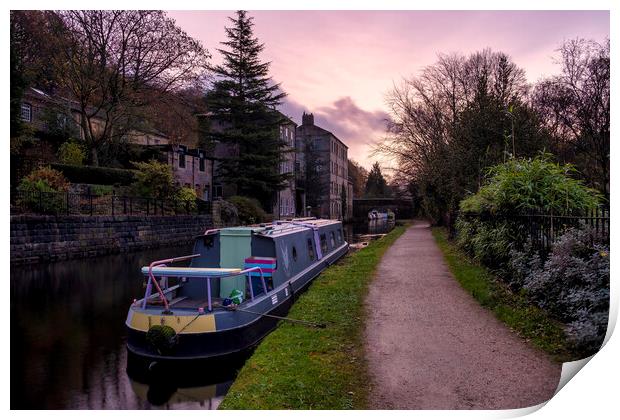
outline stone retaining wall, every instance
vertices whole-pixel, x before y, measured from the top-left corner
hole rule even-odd
[[[19,216],[11,216],[10,233],[11,264],[20,264],[94,256],[152,248],[163,246],[190,243],[195,236],[212,227],[212,219],[210,215],[144,216],[44,216],[23,215]]]

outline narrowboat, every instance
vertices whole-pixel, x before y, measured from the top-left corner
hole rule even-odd
[[[278,321],[276,317],[286,315],[296,295],[302,292],[319,273],[347,253],[348,247],[340,221],[304,218],[256,226],[234,227],[208,230],[195,240],[192,254],[153,262],[140,269],[146,278],[146,292],[142,299],[134,301],[129,309],[126,322],[128,332],[127,345],[129,352],[150,360],[202,360],[228,356],[252,348],[275,327]],[[180,261],[190,261],[188,266],[181,267],[173,265]]]

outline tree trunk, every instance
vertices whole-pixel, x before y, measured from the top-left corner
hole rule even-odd
[[[98,154],[97,149],[95,146],[92,146],[91,149],[91,162],[92,166],[99,166]]]

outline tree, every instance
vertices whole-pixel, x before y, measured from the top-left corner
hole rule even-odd
[[[161,11],[120,11],[88,10],[54,12],[60,22],[55,26],[53,42],[59,47],[59,53],[54,55],[53,60],[62,87],[68,90],[77,103],[80,113],[80,126],[93,165],[99,165],[99,153],[103,146],[119,140],[137,124],[144,115],[140,114],[148,104],[159,101],[160,95],[193,84],[203,76],[209,55],[199,42],[189,36]]]
[[[368,171],[358,163],[356,161],[349,159],[348,162],[348,173],[351,180],[353,184],[353,198],[360,198],[363,196],[368,175]]]
[[[227,41],[221,43],[228,49],[218,49],[224,59],[222,64],[212,67],[216,80],[211,91],[206,95],[206,103],[213,123],[208,135],[211,142],[219,142],[227,144],[234,150],[233,154],[221,159],[218,173],[228,184],[237,185],[237,194],[257,198],[265,208],[271,208],[276,192],[284,188],[284,184],[289,175],[279,173],[278,167],[283,157],[285,143],[281,142],[279,136],[279,126],[286,120],[276,109],[285,95],[280,89],[280,84],[273,84],[268,74],[270,62],[261,62],[259,55],[265,47],[253,34],[253,18],[248,16],[246,11],[237,11],[235,18],[229,18],[233,25],[226,28]]]
[[[57,51],[54,43],[50,41],[50,31],[54,23],[54,16],[51,12],[37,11],[19,11],[11,10],[10,15],[10,115],[11,139],[22,134],[24,127],[21,121],[20,112],[21,100],[26,89],[31,86],[41,88],[49,91],[56,88],[54,69],[49,64],[53,55]]]
[[[450,226],[454,220],[460,200],[469,192],[477,190],[482,180],[486,167],[505,161],[510,155],[529,156],[545,146],[545,132],[536,114],[528,104],[528,87],[524,72],[505,54],[487,49],[467,56],[455,55],[440,55],[436,63],[423,69],[419,76],[405,81],[390,92],[387,98],[392,113],[387,137],[376,150],[395,159],[397,163],[396,176],[415,186],[416,192],[422,199],[422,210],[435,222],[445,222]]]
[[[375,162],[372,167],[370,172],[369,172],[365,188],[365,197],[370,198],[380,198],[387,197],[391,196],[391,192],[384,177],[383,176],[378,162]]]
[[[604,193],[608,199],[609,195],[610,136],[610,43],[608,38],[603,44],[582,39],[574,39],[564,43],[560,49],[562,70],[560,74],[541,81],[536,86],[533,100],[537,110],[543,117],[547,127],[554,136],[553,151],[565,161],[574,162],[589,184]]]

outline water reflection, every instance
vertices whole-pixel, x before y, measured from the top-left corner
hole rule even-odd
[[[129,303],[143,293],[142,276],[138,268],[153,260],[174,255],[183,255],[189,253],[189,247],[175,247],[114,256],[11,268],[10,286],[11,300],[11,409],[134,409],[157,408],[216,408],[232,381],[236,372],[216,383],[207,371],[187,391],[175,384],[175,391],[171,393],[168,401],[163,401],[157,387],[149,394],[150,384],[129,379],[126,370],[128,366],[124,323]],[[159,397],[149,401],[148,395]]]
[[[389,233],[395,227],[395,221],[392,219],[374,219],[358,223],[345,224],[343,227],[346,239],[349,244],[354,244],[366,241],[368,239],[363,237],[366,235],[372,235]]]

